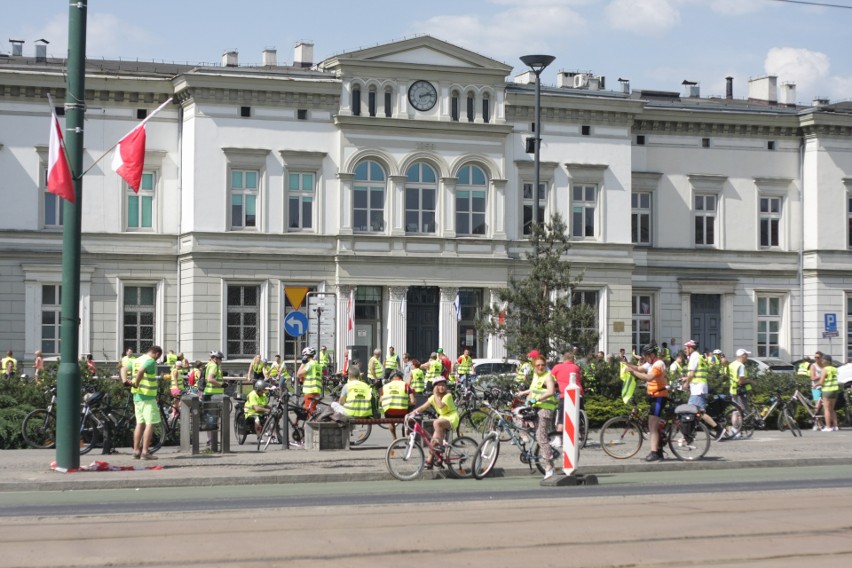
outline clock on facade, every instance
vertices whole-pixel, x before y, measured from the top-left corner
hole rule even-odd
[[[437,103],[437,91],[434,85],[427,81],[423,80],[416,80],[410,87],[408,91],[408,97],[411,104],[415,109],[422,111],[430,110]]]

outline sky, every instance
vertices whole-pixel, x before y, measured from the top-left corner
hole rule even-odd
[[[518,59],[521,55],[543,53],[557,58],[542,76],[542,84],[555,84],[558,71],[587,71],[607,77],[607,89],[618,89],[617,78],[629,78],[632,88],[681,92],[683,80],[700,82],[701,96],[725,95],[725,76],[734,76],[734,98],[748,98],[747,80],[769,74],[778,76],[778,84],[795,82],[798,103],[809,105],[815,96],[836,101],[852,99],[852,0],[825,0],[836,7],[777,0],[433,0],[417,2],[386,0],[88,0],[87,57],[92,58],[219,64],[224,51],[237,49],[241,64],[260,64],[262,49],[277,48],[279,65],[292,63],[294,45],[300,41],[314,42],[314,62],[345,52],[426,33],[515,67],[515,74],[526,70]],[[0,24],[0,53],[12,52],[6,38],[24,40],[24,55],[33,55],[35,39],[47,39],[49,56],[66,57],[69,0],[0,0],[4,15]]]

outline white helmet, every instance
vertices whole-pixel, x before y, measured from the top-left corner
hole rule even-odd
[[[312,347],[307,347],[303,349],[302,354],[303,356],[314,357],[316,356],[316,349]]]
[[[212,358],[216,358],[223,359],[224,357],[221,351],[211,351],[210,356]]]

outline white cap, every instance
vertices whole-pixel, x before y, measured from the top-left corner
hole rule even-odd
[[[752,353],[744,349],[738,349],[736,352],[736,356],[739,357],[745,355],[749,355]]]
[[[182,362],[179,360],[175,362],[175,367],[180,368],[184,367],[183,366]]]
[[[715,349],[713,352],[713,354],[722,354],[722,351],[719,349]]]

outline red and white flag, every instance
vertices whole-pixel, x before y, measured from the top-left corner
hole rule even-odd
[[[138,193],[143,172],[144,165],[146,134],[145,126],[143,122],[120,140],[115,149],[112,164],[112,169],[127,182],[128,186]]]
[[[353,287],[350,292],[350,296],[348,301],[347,310],[347,315],[348,323],[347,330],[352,331],[354,327],[355,311],[355,293]]]
[[[47,190],[73,203],[75,202],[75,193],[73,181],[64,148],[64,143],[60,125],[56,113],[52,110],[51,117],[51,125],[49,141],[47,184]]]
[[[498,315],[498,325],[505,325],[508,307],[508,302],[507,300],[500,308]]]

